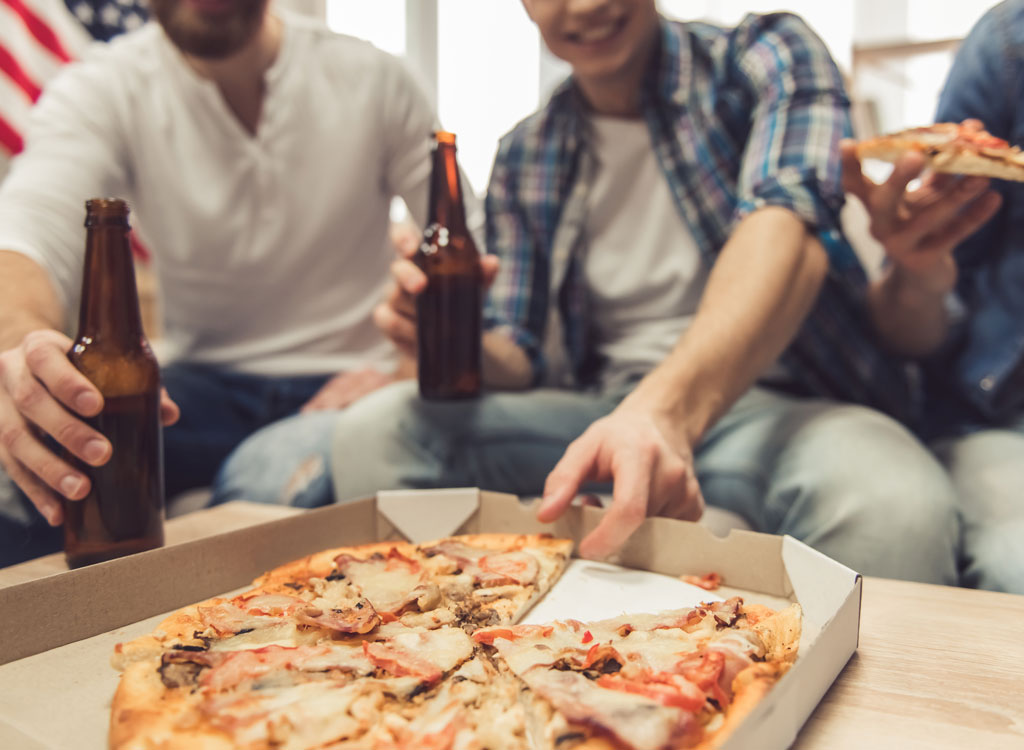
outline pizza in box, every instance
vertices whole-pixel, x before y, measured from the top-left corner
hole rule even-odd
[[[734,598],[652,614],[631,614],[594,622],[569,619],[541,625],[516,624],[557,581],[571,556],[572,541],[539,535],[488,534],[446,538],[428,544],[380,543],[327,550],[279,567],[258,578],[246,592],[185,607],[166,618],[152,634],[117,646],[112,661],[122,674],[111,708],[110,747],[115,749],[374,750],[525,750],[716,748],[788,670],[797,655],[801,615],[797,604],[777,611]]]

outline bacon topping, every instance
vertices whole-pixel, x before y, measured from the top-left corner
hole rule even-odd
[[[325,611],[317,607],[308,606],[296,613],[295,618],[298,623],[325,629],[342,634],[365,634],[371,631],[381,623],[382,619],[368,600],[360,599],[351,607],[344,609],[333,609]]]
[[[232,688],[248,680],[254,680],[272,671],[294,668],[302,661],[311,657],[322,656],[330,652],[330,648],[326,646],[310,647],[287,647],[272,645],[258,649],[229,652],[224,652],[222,660],[200,678],[200,685],[206,689],[219,692]]]
[[[488,645],[492,645],[495,639],[502,638],[513,641],[520,637],[531,637],[535,636],[543,638],[549,637],[555,629],[552,625],[518,625],[511,627],[497,627],[478,630],[471,635],[474,641]]]
[[[426,660],[395,647],[378,642],[371,642],[363,641],[363,650],[367,657],[378,667],[395,676],[414,676],[429,685],[438,682],[443,674],[437,666]]]
[[[694,685],[686,680],[674,675],[661,673],[648,673],[639,679],[627,679],[617,675],[602,675],[596,680],[599,686],[607,689],[630,693],[648,698],[662,705],[681,709],[691,712],[697,712],[703,707],[706,699],[704,694]]]

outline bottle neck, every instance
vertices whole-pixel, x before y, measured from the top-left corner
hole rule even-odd
[[[127,222],[100,222],[88,227],[87,232],[78,336],[99,340],[125,348],[136,348],[144,336],[139,307]]]
[[[434,152],[430,194],[428,223],[446,227],[451,231],[466,233],[465,209],[462,196],[460,176],[456,159],[456,150],[454,144],[438,143]]]

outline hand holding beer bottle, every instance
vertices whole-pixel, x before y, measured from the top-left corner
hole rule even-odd
[[[455,135],[441,131],[437,133],[430,193],[428,224],[421,244],[392,265],[396,285],[385,302],[375,310],[374,317],[377,324],[404,354],[416,359],[421,396],[441,400],[473,397],[479,394],[481,383],[481,301],[484,289],[492,282],[497,271],[497,257],[480,254],[466,225],[460,178],[455,157]]]
[[[27,288],[40,298],[39,308],[4,332],[7,348],[0,352],[0,463],[7,474],[51,525],[58,526],[64,521],[66,508],[89,496],[93,488],[91,471],[112,461],[111,441],[94,427],[94,422],[105,406],[105,395],[72,364],[68,356],[74,342],[67,336],[53,327],[63,314],[56,299],[46,300],[47,279],[30,261],[24,261]],[[161,390],[160,397],[160,417],[163,424],[173,424],[178,418],[178,407]]]
[[[112,444],[111,460],[98,467],[81,466],[91,481],[90,491],[83,500],[65,505],[65,552],[69,566],[76,567],[163,545],[164,486],[160,410],[160,370],[143,331],[128,235],[128,208],[124,200],[94,199],[87,202],[87,240],[78,334],[67,357],[100,391],[104,401],[101,412],[87,421]]]

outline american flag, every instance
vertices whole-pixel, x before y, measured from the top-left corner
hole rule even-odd
[[[46,82],[66,63],[81,55],[86,46],[94,41],[108,41],[118,34],[142,25],[148,16],[146,0],[0,0],[0,178],[5,173],[9,159],[21,150],[30,108],[39,96]]]

